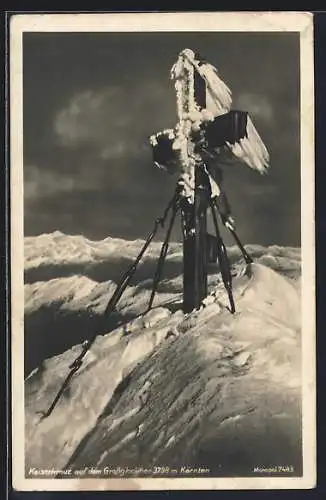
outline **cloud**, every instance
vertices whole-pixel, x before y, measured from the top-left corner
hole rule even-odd
[[[117,198],[127,200],[129,204],[131,198],[142,199],[157,189],[157,179],[152,171],[152,157],[148,137],[154,131],[166,126],[168,116],[173,119],[173,113],[164,105],[166,100],[162,98],[162,88],[165,92],[165,86],[149,82],[135,84],[129,81],[129,86],[95,88],[73,93],[65,104],[58,109],[54,116],[52,124],[54,135],[53,154],[38,161],[27,163],[24,168],[25,182],[25,201],[27,209],[36,206],[34,202],[47,198],[50,204],[68,193],[71,199],[74,193],[84,199],[85,193],[90,192],[98,199],[102,194],[111,201]],[[165,179],[166,186],[160,189],[160,194],[169,191],[169,179]],[[170,104],[174,111],[175,101],[174,92],[172,87]],[[158,112],[152,112],[155,106]]]
[[[118,110],[116,104],[118,101],[121,93],[118,88],[111,87],[99,92],[90,90],[84,91],[73,96],[67,105],[57,113],[54,123],[54,130],[62,145],[67,146],[77,146],[84,141],[101,144],[106,137],[110,122],[108,122],[109,114],[117,118]],[[121,117],[115,123],[124,123]]]
[[[251,116],[255,119],[255,118],[269,124],[273,121],[274,117],[274,111],[272,106],[268,99],[261,95],[253,93],[242,93],[235,99],[234,106],[244,111],[248,111]]]
[[[42,169],[35,165],[28,165],[24,167],[24,196],[26,201],[48,196],[61,191],[66,192],[73,191],[75,182],[74,183],[74,178],[65,176],[64,178],[61,177],[54,172],[49,170]]]
[[[39,218],[37,214],[40,203],[44,204],[44,210],[55,210],[57,218],[62,210],[63,199],[66,203],[63,216],[79,220],[78,212],[83,212],[83,208],[77,199],[87,204],[87,200],[92,199],[92,204],[99,199],[105,208],[109,202],[113,214],[112,206],[121,200],[119,213],[114,216],[117,226],[121,227],[121,220],[127,216],[120,210],[133,199],[141,200],[145,197],[150,197],[158,182],[151,165],[152,159],[148,138],[152,132],[166,125],[167,115],[173,115],[163,104],[161,86],[150,82],[134,84],[129,82],[129,86],[119,87],[112,86],[89,89],[73,93],[65,104],[56,111],[52,125],[54,142],[52,154],[36,161],[27,162],[24,167],[25,187],[25,209]],[[166,186],[160,188],[160,192],[155,199],[169,191],[169,179],[165,179]],[[175,105],[173,87],[171,97],[171,107]],[[157,112],[153,112],[153,107],[157,107]]]
[[[133,84],[129,82],[129,85],[118,87],[106,87],[98,89],[86,90],[73,95],[65,106],[57,112],[54,121],[54,131],[60,146],[74,148],[87,145],[94,148],[94,156],[108,160],[125,159],[142,155],[147,148],[148,137],[156,128],[155,124],[166,126],[164,119],[167,114],[171,121],[171,113],[162,112],[162,92],[166,92],[164,87],[150,82]],[[155,105],[159,113],[152,112]]]
[[[39,199],[67,193],[72,193],[76,191],[97,189],[101,183],[101,180],[91,174],[91,169],[82,168],[78,176],[70,173],[63,173],[58,171],[45,169],[33,164],[24,166],[24,198],[26,203],[31,202]]]
[[[142,199],[150,197],[153,190],[157,190],[159,180],[153,171],[152,154],[148,138],[154,132],[173,124],[175,112],[175,93],[173,87],[160,82],[136,80],[130,79],[119,87],[115,86],[98,87],[73,93],[67,102],[59,108],[54,117],[53,126],[57,152],[61,157],[60,168],[64,175],[75,177],[75,189],[81,189],[88,183],[87,190],[91,186],[97,187],[98,194],[103,193],[112,200],[117,196],[129,200],[135,197]],[[165,179],[165,186],[160,189],[160,193],[169,192],[169,179]],[[55,163],[50,168],[57,175]]]

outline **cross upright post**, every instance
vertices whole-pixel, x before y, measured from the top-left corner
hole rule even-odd
[[[184,312],[189,312],[199,307],[201,302],[207,295],[207,254],[206,245],[207,223],[207,210],[209,197],[209,193],[202,176],[200,168],[195,168],[195,176],[194,197],[193,204],[184,199],[182,204],[181,215],[183,239],[183,308]]]
[[[176,128],[176,138],[180,141],[181,151],[181,175],[178,183],[181,188],[182,203],[181,208],[181,217],[183,240],[183,312],[189,312],[199,307],[202,301],[207,295],[207,256],[206,245],[207,223],[207,210],[210,195],[201,157],[196,150],[196,143],[193,139],[191,118],[193,114],[206,108],[206,93],[205,82],[201,79],[191,63],[184,56],[180,55],[172,76],[175,80],[175,84],[177,95],[177,111],[179,121]]]

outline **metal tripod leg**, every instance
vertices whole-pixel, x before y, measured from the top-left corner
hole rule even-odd
[[[230,305],[230,312],[233,314],[235,311],[235,306],[232,288],[232,277],[231,273],[229,260],[227,254],[226,248],[220,234],[214,203],[210,199],[210,204],[217,240],[217,252],[220,269],[223,283],[228,294],[229,301]]]
[[[253,259],[251,257],[247,252],[239,238],[235,230],[229,225],[225,223],[225,219],[220,212],[217,203],[213,201],[213,204],[216,209],[219,213],[223,223],[225,225],[232,235],[241,252],[246,263],[246,264],[250,264],[253,263]]]
[[[169,246],[169,242],[176,215],[179,209],[179,201],[176,197],[175,203],[172,209],[172,213],[168,229],[166,235],[165,239],[162,245],[160,254],[153,282],[153,286],[152,291],[149,302],[146,312],[148,312],[152,307],[155,296],[159,282],[161,278],[163,268]]]
[[[240,249],[246,263],[246,264],[250,264],[253,263],[253,259],[251,257],[247,252],[241,242],[237,234],[233,228],[232,230],[229,226],[228,228],[229,230],[235,240],[237,244]]]
[[[111,297],[101,318],[101,323],[100,328],[104,326],[106,317],[113,312],[118,302],[131,280],[136,271],[138,265],[145,252],[152,241],[158,229],[159,225],[163,226],[165,220],[171,207],[175,207],[178,196],[176,192],[166,208],[162,217],[156,219],[154,225],[152,232],[148,236],[146,241],[137,257],[132,265],[124,274],[116,287],[115,291]],[[84,342],[82,351],[72,363],[69,367],[70,370],[53,400],[49,408],[45,411],[41,412],[41,419],[46,418],[51,414],[64,391],[68,386],[73,376],[81,367],[85,356],[95,341],[101,328],[96,330],[96,333],[89,340]]]

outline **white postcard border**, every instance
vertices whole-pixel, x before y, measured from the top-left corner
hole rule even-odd
[[[315,273],[314,170],[314,92],[313,69],[313,15],[308,12],[272,12],[184,13],[107,14],[16,14],[10,18],[10,144],[11,160],[10,164],[11,182],[11,262],[12,390],[12,465],[13,487],[18,490],[80,491],[85,490],[187,490],[252,489],[301,489],[314,487],[316,479],[316,456],[315,321]],[[163,31],[198,31],[273,32],[293,31],[300,32],[301,100],[301,216],[302,262],[302,366],[304,371],[302,397],[303,407],[303,477],[297,478],[264,477],[258,478],[169,478],[97,479],[26,479],[24,461],[24,334],[24,281],[23,276],[24,260],[23,201],[23,141],[22,38],[23,32],[64,32],[146,31],[150,32]]]

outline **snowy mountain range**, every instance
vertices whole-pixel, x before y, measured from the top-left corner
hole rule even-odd
[[[50,416],[42,421],[39,412],[47,409],[69,370],[69,365],[80,352],[82,342],[92,335],[121,274],[132,262],[143,244],[141,240],[132,241],[110,238],[96,242],[81,237],[55,233],[25,238],[25,362],[26,474],[38,467],[77,471],[98,468],[98,474],[106,467],[129,467],[135,477],[145,474],[139,468],[167,467],[206,468],[210,476],[253,475],[257,465],[291,464],[288,475],[301,475],[301,324],[300,315],[301,253],[299,248],[251,245],[245,247],[255,262],[247,268],[237,247],[230,247],[228,251],[232,266],[237,312],[231,316],[217,264],[211,264],[209,270],[209,296],[200,310],[185,315],[182,311],[182,244],[171,243],[163,275],[152,310],[145,314],[161,243],[154,242],[112,317],[108,319],[105,331],[101,331],[82,365]]]

